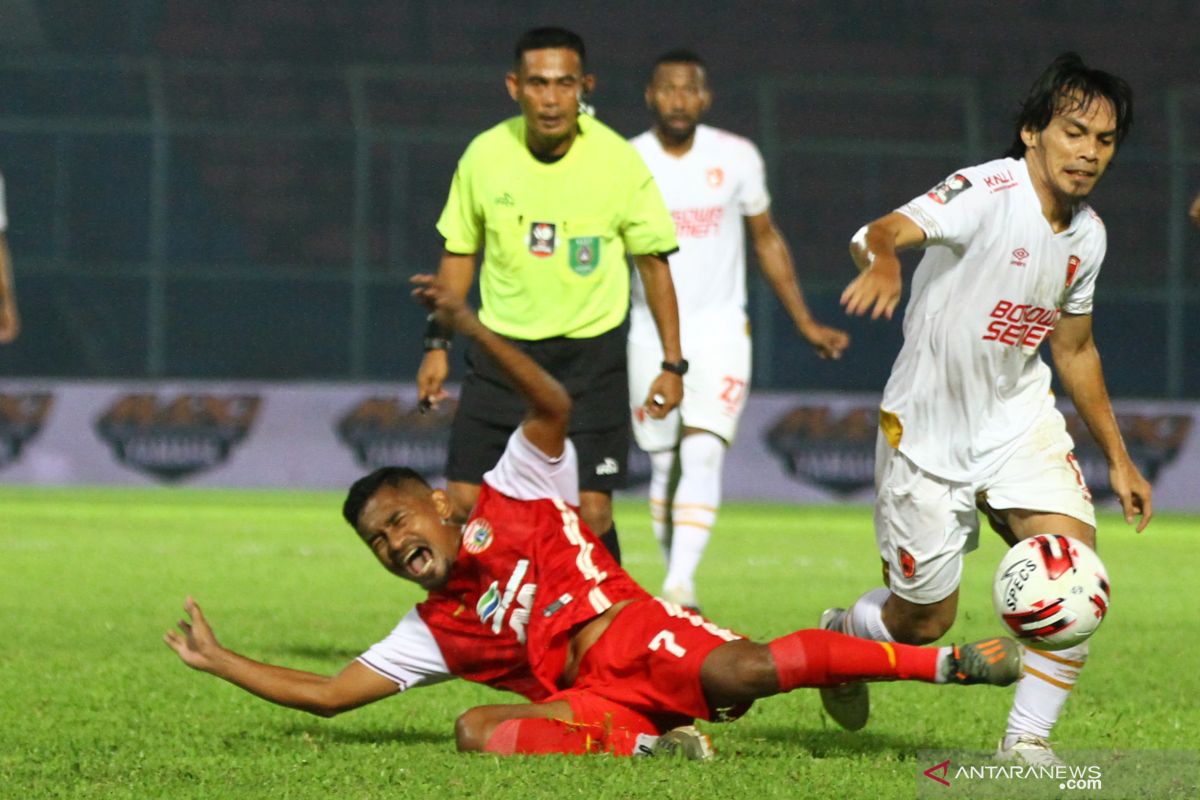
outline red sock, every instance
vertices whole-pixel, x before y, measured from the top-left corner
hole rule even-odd
[[[939,649],[862,639],[831,631],[813,629],[797,631],[770,642],[768,646],[775,664],[781,692],[801,687],[830,686],[857,680],[916,680],[935,682]]]
[[[636,744],[637,732],[621,727],[609,727],[594,723],[576,723],[550,718],[522,718],[506,720],[498,725],[484,746],[484,751],[503,755],[522,754],[567,754],[578,755],[596,753],[611,753],[615,755],[632,755]]]

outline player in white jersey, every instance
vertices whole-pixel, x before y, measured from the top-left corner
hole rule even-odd
[[[744,227],[749,228],[762,271],[800,333],[822,358],[838,358],[850,341],[844,332],[815,322],[805,304],[786,242],[772,220],[762,157],[750,140],[699,123],[711,104],[704,62],[693,52],[678,50],[657,59],[644,98],[655,119],[652,129],[631,140],[650,168],[674,218],[680,250],[668,259],[679,302],[681,343],[689,359],[682,405],[663,420],[652,419],[642,407],[633,407],[633,430],[639,446],[650,454],[652,470],[649,494],[653,528],[668,564],[663,596],[681,605],[696,607],[694,575],[705,548],[720,505],[722,463],[727,446],[732,442],[747,395],[751,368],[750,338],[746,311]],[[645,397],[652,380],[661,372],[663,357],[641,281],[633,285],[629,342],[629,377],[632,396]],[[679,478],[673,496],[668,487],[678,452]]]
[[[1061,533],[1095,546],[1095,518],[1090,496],[1072,452],[1073,445],[1050,391],[1051,374],[1037,350],[1046,339],[1061,384],[1108,460],[1112,486],[1130,523],[1139,515],[1138,533],[1151,521],[1151,488],[1130,458],[1115,421],[1092,334],[1092,294],[1106,246],[1104,224],[1084,201],[1104,172],[1131,125],[1131,90],[1122,79],[1088,67],[1070,52],[1056,59],[1032,87],[1016,123],[1016,140],[1005,158],[960,170],[923,195],[858,231],[850,249],[860,273],[842,295],[848,314],[890,318],[903,290],[897,251],[923,247],[904,321],[905,340],[882,397],[876,460],[876,536],[887,586],[864,594],[848,610],[829,609],[821,626],[879,640],[926,644],[942,636],[955,620],[963,554],[976,547],[979,529],[977,506],[1008,544],[1039,533]],[[1051,653],[1026,648],[1025,667],[998,756],[1030,763],[1056,763],[1047,738],[1088,655],[1088,643]],[[821,692],[829,713],[853,730],[866,723],[868,703],[865,683]]]
[[[7,222],[3,176],[0,174],[0,344],[9,343],[16,339],[20,326],[20,322],[16,304],[15,289],[11,269],[11,262],[6,238]]]

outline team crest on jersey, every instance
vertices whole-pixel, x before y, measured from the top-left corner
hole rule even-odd
[[[462,538],[464,548],[468,553],[477,554],[484,552],[492,544],[494,537],[492,526],[486,519],[476,518],[469,523],[464,530]]]
[[[1070,287],[1075,277],[1081,262],[1080,258],[1072,254],[1068,259],[1066,275],[1066,287]]]
[[[547,222],[532,222],[527,242],[529,251],[533,255],[544,258],[550,256],[555,252],[557,239],[556,234],[556,224]]]
[[[940,204],[945,205],[952,201],[958,195],[973,185],[963,174],[955,174],[932,188],[927,194],[929,198]]]
[[[596,235],[586,237],[574,237],[569,240],[569,264],[573,271],[582,276],[590,275],[595,269],[600,259],[600,238]]]
[[[707,184],[712,188],[718,188],[723,184],[724,178],[724,173],[722,168],[718,167],[713,167],[708,169],[707,168],[705,175]]]

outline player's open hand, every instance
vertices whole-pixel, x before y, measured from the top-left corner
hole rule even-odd
[[[799,328],[799,332],[812,347],[818,356],[823,359],[839,359],[844,351],[850,345],[850,337],[845,331],[811,320]]]
[[[668,413],[677,407],[683,398],[683,377],[677,374],[663,370],[652,384],[643,405],[647,415],[654,419],[664,419]]]
[[[187,666],[201,671],[212,672],[216,664],[216,660],[223,651],[197,603],[190,595],[185,601],[184,608],[189,620],[178,620],[176,630],[168,630],[164,635],[164,642],[175,651]]]
[[[1140,517],[1137,523],[1136,532],[1141,533],[1150,523],[1152,516],[1152,488],[1150,484],[1131,461],[1126,460],[1122,463],[1115,464],[1110,467],[1110,484],[1121,503],[1125,521],[1129,524],[1133,524],[1136,518]]]
[[[840,302],[848,314],[855,316],[863,316],[869,312],[872,320],[877,320],[882,316],[890,320],[900,300],[903,290],[901,275],[900,264],[898,259],[879,256],[848,285],[841,295]]]

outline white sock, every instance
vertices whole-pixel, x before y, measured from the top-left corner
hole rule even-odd
[[[707,545],[721,500],[721,475],[726,447],[724,442],[713,434],[705,432],[685,436],[679,446],[680,476],[671,508],[672,536],[667,575],[663,585],[665,589],[676,587],[694,593],[694,576]]]
[[[1029,734],[1048,738],[1088,657],[1089,643],[1085,642],[1074,647],[1053,652],[1037,650],[1029,647],[1024,647],[1024,673],[1018,682],[1012,707],[1008,719],[1004,746],[1011,746],[1019,734]]]
[[[660,737],[648,734],[637,734],[635,740],[635,745],[632,755],[635,757],[647,757],[653,755],[653,748]]]
[[[883,606],[892,593],[885,587],[879,587],[864,594],[839,618],[835,620],[831,629],[858,637],[887,642],[895,642],[894,638],[882,620],[882,612]]]
[[[671,522],[669,512],[669,499],[670,479],[675,460],[675,451],[670,449],[649,453],[651,472],[649,487],[649,506],[653,533],[659,545],[665,562],[669,563],[671,546]]]

